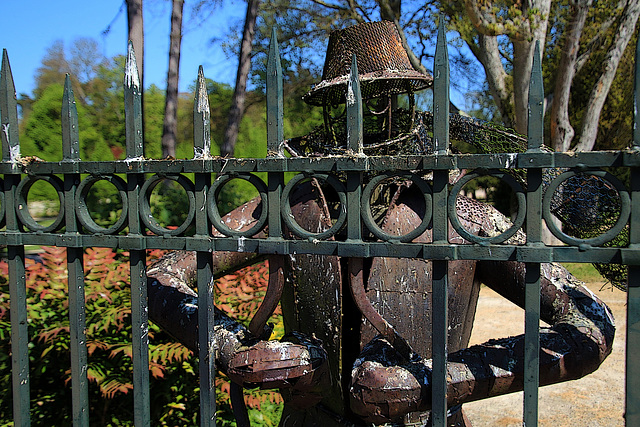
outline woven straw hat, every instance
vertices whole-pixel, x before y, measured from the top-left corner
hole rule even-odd
[[[417,71],[412,67],[407,54],[402,45],[399,33],[394,23],[387,21],[359,24],[345,29],[332,32],[329,39],[322,79],[312,90],[303,97],[304,101],[312,105],[336,105],[345,102],[345,95],[353,54],[356,55],[362,95],[365,100],[384,95],[410,93],[432,86],[432,77]]]

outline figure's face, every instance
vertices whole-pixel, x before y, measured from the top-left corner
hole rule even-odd
[[[386,95],[368,99],[363,102],[363,126],[365,146],[384,143],[410,131],[413,126],[413,119],[415,102],[413,94],[408,95]],[[337,105],[324,105],[324,113],[325,129],[328,141],[339,147],[346,145],[346,107],[344,103]]]

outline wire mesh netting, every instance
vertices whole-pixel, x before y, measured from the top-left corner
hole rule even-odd
[[[562,232],[578,239],[590,239],[600,235],[612,227],[618,219],[621,211],[621,199],[616,189],[606,179],[586,173],[567,179],[558,186],[551,199],[551,212],[562,224]],[[391,114],[377,113],[370,105],[365,112],[363,125],[364,135],[364,153],[370,156],[401,155],[425,155],[434,153],[433,128],[433,114],[429,112],[412,112],[406,109],[397,109]],[[512,130],[493,123],[455,114],[451,114],[449,127],[452,152],[483,153],[521,153],[527,151],[527,138]],[[318,127],[307,135],[287,140],[287,146],[297,155],[314,156],[343,155],[347,153],[346,124],[343,111],[327,120],[327,124]],[[627,266],[619,264],[593,264],[601,275],[613,285],[626,290]],[[628,247],[628,227],[625,227],[615,238],[603,245],[614,247]],[[565,170],[558,169],[545,169],[543,177],[544,189]],[[522,169],[505,169],[526,188],[526,170]]]

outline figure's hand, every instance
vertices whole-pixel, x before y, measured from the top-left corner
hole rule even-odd
[[[376,423],[384,423],[398,419],[408,413],[426,409],[425,406],[430,403],[430,372],[423,362],[417,361],[398,366],[399,356],[387,341],[380,338],[376,338],[366,346],[354,365],[350,390],[351,409],[366,421]]]
[[[327,355],[320,341],[306,337],[298,333],[286,335],[281,341],[260,341],[253,345],[237,352],[230,361],[227,374],[232,381],[246,388],[277,389],[291,389],[291,398],[300,406],[307,407],[318,403],[321,399],[321,389],[328,378],[327,371]]]

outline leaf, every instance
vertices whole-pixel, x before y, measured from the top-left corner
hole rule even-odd
[[[44,330],[37,334],[36,338],[41,342],[45,343],[49,343],[53,341],[57,337],[59,333],[63,332],[68,333],[69,331],[69,325],[65,326],[60,326],[48,329],[49,330]]]
[[[109,346],[108,344],[102,341],[98,340],[89,340],[87,343],[87,347],[88,355],[90,356],[97,350],[107,350]]]
[[[154,378],[164,378],[165,370],[163,366],[159,364],[155,363],[151,363],[150,362],[149,367],[150,372]]]
[[[113,399],[117,393],[127,394],[129,390],[133,390],[133,384],[126,382],[122,382],[116,379],[109,379],[100,385],[100,390],[103,396],[109,399]]]

